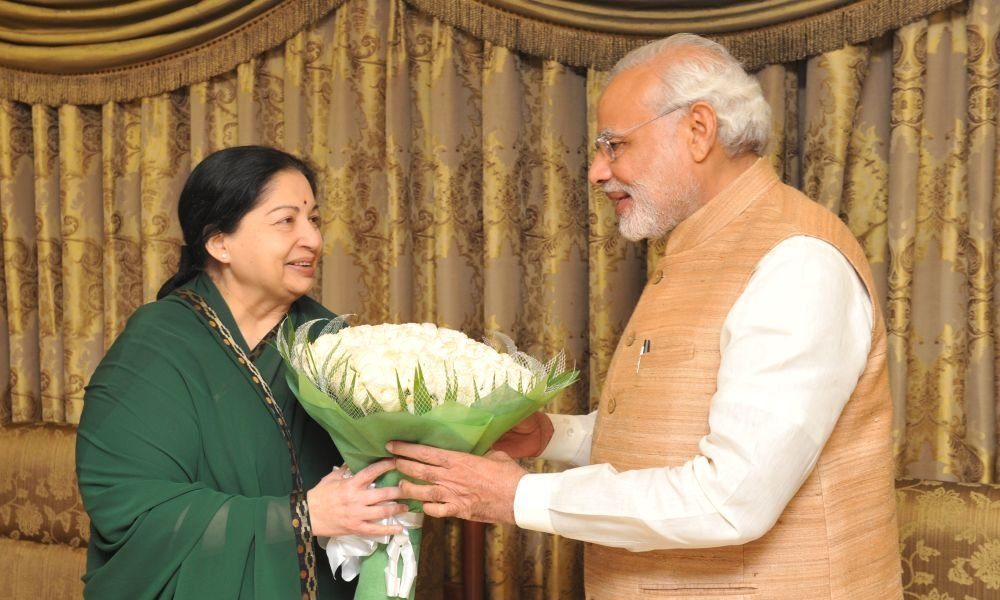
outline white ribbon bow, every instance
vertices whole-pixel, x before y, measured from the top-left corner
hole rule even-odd
[[[325,549],[334,575],[339,567],[344,581],[352,581],[360,572],[361,559],[374,553],[379,544],[387,544],[388,563],[385,569],[387,596],[391,598],[408,598],[417,574],[417,562],[416,555],[409,536],[409,529],[422,527],[423,514],[410,511],[379,521],[385,525],[399,525],[404,528],[402,532],[391,536],[371,536],[349,535],[330,538]],[[402,571],[400,574],[400,562],[402,562]]]
[[[339,568],[344,581],[351,581],[360,574],[361,559],[374,553],[379,544],[387,544],[388,563],[385,569],[387,596],[391,598],[408,598],[417,574],[417,563],[415,551],[410,541],[409,529],[421,527],[424,514],[410,511],[381,520],[379,524],[403,526],[403,532],[389,536],[373,536],[347,535],[330,538],[326,545],[326,553],[334,575]],[[345,468],[344,478],[350,478],[353,474]],[[400,561],[402,561],[402,573],[400,573]],[[383,504],[397,504],[394,502],[387,502]]]
[[[410,541],[409,530],[413,528],[421,528],[424,514],[408,511],[387,520],[393,524],[402,525],[404,529],[401,533],[393,535],[387,546],[388,563],[385,569],[387,596],[391,598],[409,598],[411,589],[417,574],[417,561],[415,551]],[[402,561],[402,571],[400,574],[400,561]]]

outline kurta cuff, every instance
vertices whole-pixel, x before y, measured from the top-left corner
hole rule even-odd
[[[526,474],[520,479],[515,493],[514,504],[514,514],[516,523],[519,528],[550,533],[554,533],[549,507],[553,489],[558,483],[561,473],[541,473],[537,474]]]
[[[546,460],[568,462],[580,467],[589,464],[591,444],[595,414],[585,415],[548,414],[553,426],[553,434],[548,445],[538,457]]]

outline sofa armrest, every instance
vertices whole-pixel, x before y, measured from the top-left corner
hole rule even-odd
[[[89,536],[89,521],[80,498],[75,473],[75,427],[45,424],[41,425],[15,425],[0,427],[0,538],[31,541],[49,544],[62,544],[73,548],[86,546]]]

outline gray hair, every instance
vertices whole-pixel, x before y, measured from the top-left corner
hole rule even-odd
[[[638,66],[652,63],[662,53],[671,49],[688,48],[700,50],[661,67],[654,65],[662,85],[657,91],[654,109],[658,112],[677,105],[689,105],[699,101],[707,102],[714,109],[718,122],[718,139],[730,156],[747,151],[762,155],[768,142],[771,122],[771,112],[756,78],[746,73],[741,64],[721,44],[693,34],[681,33],[648,44],[634,50],[621,59],[611,71],[608,84],[622,72]]]

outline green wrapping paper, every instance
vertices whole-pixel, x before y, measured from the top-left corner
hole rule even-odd
[[[287,323],[282,329],[283,340],[278,344],[287,365],[286,376],[291,389],[309,415],[328,432],[350,469],[355,473],[380,459],[391,456],[384,448],[389,441],[397,440],[422,444],[444,449],[482,455],[507,431],[533,412],[541,408],[578,377],[578,371],[560,372],[552,366],[545,374],[538,375],[534,387],[522,393],[503,384],[468,406],[453,401],[445,401],[420,414],[379,411],[363,414],[352,400],[329,395],[319,389],[307,373],[297,370],[288,353],[296,334]],[[388,579],[386,573],[389,562],[386,544],[380,544],[374,553],[362,559],[355,599],[378,600],[390,597],[386,581],[402,575],[402,561],[390,568]],[[417,527],[406,529],[414,554],[419,557],[421,530]],[[376,485],[396,485],[401,475],[394,470],[381,478]],[[420,502],[408,501],[411,512],[420,513]],[[413,598],[413,586],[408,597]]]

